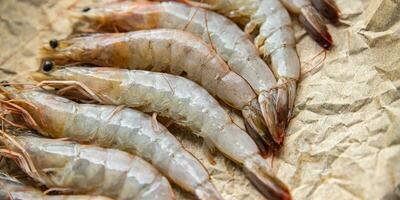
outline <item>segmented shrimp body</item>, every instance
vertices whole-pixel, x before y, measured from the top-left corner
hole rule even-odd
[[[44,135],[50,136],[56,138],[64,137],[71,138],[80,142],[97,144],[104,147],[108,147],[120,149],[142,157],[150,163],[171,180],[184,189],[194,194],[200,199],[222,199],[212,183],[206,170],[199,161],[186,151],[173,135],[163,126],[151,117],[141,112],[127,108],[120,108],[112,106],[89,104],[79,104],[61,97],[38,90],[28,90],[14,91],[9,95],[12,99],[25,101],[37,107],[36,110],[26,104],[21,104],[22,107],[28,110],[38,124],[37,127],[33,127]],[[109,81],[104,87],[112,86]]]
[[[266,63],[260,57],[257,49],[248,37],[237,25],[227,18],[219,14],[197,7],[193,7],[183,4],[175,2],[126,2],[120,3],[108,4],[102,7],[93,7],[88,11],[77,14],[81,21],[90,25],[88,26],[97,31],[102,31],[111,32],[116,30],[121,31],[127,31],[160,28],[180,29],[191,33],[200,37],[207,43],[211,45],[216,51],[226,62],[233,71],[245,79],[257,94],[262,113],[269,130],[272,135],[277,135],[277,132],[282,132],[283,128],[278,126],[275,104],[275,100],[282,103],[282,100],[276,98],[276,79]],[[61,44],[59,48],[63,48]]]
[[[41,138],[33,136],[9,136],[2,139],[10,153],[6,152],[4,148],[1,154],[16,160],[22,169],[34,179],[40,182],[50,188],[63,188],[73,193],[80,194],[96,194],[103,195],[118,199],[142,199],[155,200],[174,199],[174,195],[167,179],[164,177],[148,163],[140,158],[118,150],[108,149],[104,149],[99,147],[52,139]]]
[[[9,199],[12,200],[113,200],[108,198],[99,196],[81,195],[56,195],[48,196],[50,195],[45,195],[40,191],[34,188],[24,185],[17,180],[6,175],[1,173],[0,178],[0,199],[5,200]]]
[[[135,107],[145,112],[155,112],[172,119],[177,123],[189,128],[197,135],[204,138],[206,142],[214,146],[221,152],[229,158],[243,165],[246,172],[251,181],[267,196],[272,197],[290,197],[289,193],[285,186],[277,179],[270,175],[269,163],[261,157],[260,153],[256,145],[246,132],[233,123],[228,114],[208,92],[198,85],[191,81],[182,77],[173,75],[153,72],[133,70],[124,70],[112,68],[74,67],[69,67],[62,69],[55,69],[44,74],[46,75],[36,75],[33,77],[37,80],[51,79],[54,80],[75,80],[81,82],[89,88],[96,94],[105,99],[110,99],[114,104]]]

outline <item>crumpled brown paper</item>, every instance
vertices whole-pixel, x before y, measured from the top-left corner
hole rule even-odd
[[[379,199],[393,190],[400,182],[400,14],[400,0],[336,0],[341,12],[341,23],[336,26],[328,25],[334,39],[335,46],[325,54],[322,50],[305,32],[300,26],[296,25],[297,48],[302,62],[302,78],[298,85],[294,117],[290,123],[281,155],[274,160],[274,173],[290,187],[294,199]],[[64,0],[0,0],[0,78],[13,81],[28,82],[28,73],[37,69],[36,53],[40,45],[52,38],[66,37],[71,31],[71,23],[68,18],[68,7],[87,5],[96,1],[84,0],[80,1]],[[213,166],[208,163],[201,149],[201,140],[177,128],[177,135],[187,149],[202,161],[208,169],[216,186],[226,199],[243,200],[263,199],[246,178],[240,168],[220,155],[216,156],[217,165]],[[178,199],[194,199],[191,195],[176,189]]]

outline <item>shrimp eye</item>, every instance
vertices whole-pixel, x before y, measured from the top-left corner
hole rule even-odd
[[[86,7],[82,9],[82,12],[86,12],[90,11],[91,8],[90,7]]]
[[[52,70],[54,65],[55,64],[51,61],[47,60],[45,62],[44,60],[42,67],[43,71],[48,72]]]
[[[5,87],[6,87],[10,86],[9,82],[5,80],[4,80],[0,82],[0,84],[4,86]]]
[[[58,41],[55,39],[51,39],[49,42],[50,47],[54,49],[58,47]]]

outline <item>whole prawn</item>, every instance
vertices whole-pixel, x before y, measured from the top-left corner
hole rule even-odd
[[[311,37],[320,45],[326,49],[329,49],[332,45],[332,38],[325,24],[320,15],[315,8],[316,8],[326,17],[331,21],[335,23],[338,21],[339,14],[339,10],[333,0],[273,0],[277,2],[268,1],[276,5],[280,1],[281,1],[288,10],[299,17],[299,21],[303,26]],[[178,1],[195,6],[207,8],[219,12],[241,24],[248,30],[254,28],[254,24],[248,23],[254,17],[253,15],[263,10],[266,11],[266,8],[261,8],[265,1],[261,0],[201,0],[201,3],[199,2],[188,0],[161,0],[164,1]],[[257,19],[259,23],[263,23],[263,18]]]
[[[88,25],[89,30],[108,32],[140,30],[146,29],[165,28],[184,30],[200,37],[207,43],[211,45],[216,51],[226,62],[233,71],[244,78],[258,95],[258,99],[265,122],[273,139],[278,142],[284,133],[284,127],[280,127],[277,118],[277,111],[276,104],[280,105],[285,104],[287,100],[282,96],[277,97],[277,91],[284,89],[277,87],[276,79],[267,64],[260,57],[257,49],[249,38],[237,25],[227,18],[219,14],[197,7],[193,7],[177,2],[137,2],[127,1],[96,7],[92,7],[74,15],[79,18],[81,23]],[[60,44],[53,52],[63,51],[64,46]],[[53,55],[51,50],[44,54],[44,57]]]
[[[240,76],[230,70],[228,66],[220,56],[199,38],[189,33],[183,31],[170,29],[158,29],[156,30],[148,30],[125,33],[115,33],[95,34],[57,41],[60,47],[52,48],[47,47],[42,50],[46,56],[46,59],[51,59],[56,65],[63,65],[73,63],[87,63],[102,66],[121,68],[146,70],[181,75],[201,85],[211,94],[218,97],[227,104],[237,109],[242,111],[244,117],[252,129],[257,132],[266,132],[266,126],[262,123],[263,119],[256,95],[249,84]],[[87,46],[88,42],[91,46]]]
[[[12,200],[112,200],[105,197],[98,196],[82,195],[45,195],[40,191],[36,189],[29,186],[24,185],[16,179],[9,176],[9,175],[0,172],[0,199],[5,200],[9,199]]]
[[[146,71],[119,69],[112,68],[76,67],[66,67],[68,68],[41,69],[42,74],[34,73],[33,78],[38,81],[48,80],[59,80],[59,83],[67,83],[72,80],[80,82],[91,91],[90,93],[100,99],[105,103],[135,107],[145,112],[154,112],[172,119],[177,123],[183,126],[190,128],[194,133],[203,138],[208,145],[215,147],[230,159],[242,165],[247,176],[262,193],[267,197],[273,199],[290,199],[290,193],[284,184],[278,179],[270,175],[270,163],[263,159],[256,145],[246,132],[233,123],[228,114],[206,90],[193,82],[180,76]],[[46,85],[57,84],[57,81],[48,81]]]
[[[142,157],[150,163],[171,180],[184,189],[194,194],[200,199],[208,199],[217,200],[222,198],[211,182],[208,172],[197,159],[187,152],[172,134],[164,127],[151,117],[141,112],[131,109],[112,106],[88,104],[80,104],[41,90],[33,89],[22,89],[9,86],[3,88],[3,92],[10,98],[9,102],[3,102],[3,105],[12,110],[18,108],[26,110],[31,117],[25,117],[28,126],[35,129],[43,135],[58,138],[62,138],[67,137],[84,143],[97,144],[101,146],[120,149]]]
[[[61,188],[75,194],[86,194],[103,195],[118,199],[141,199],[154,200],[158,199],[163,200],[175,198],[168,180],[164,177],[148,163],[140,158],[118,150],[108,149],[87,145],[81,145],[77,143],[52,139],[42,138],[31,136],[12,136],[3,134],[1,138],[6,148],[1,149],[0,154],[15,160],[20,167],[24,171],[35,180],[50,188]]]

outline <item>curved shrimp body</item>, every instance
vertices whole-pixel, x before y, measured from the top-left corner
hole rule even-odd
[[[175,199],[169,181],[148,163],[140,158],[118,150],[100,148],[95,146],[81,145],[77,143],[36,137],[32,136],[8,136],[8,141],[4,136],[3,141],[7,149],[15,153],[8,155],[2,151],[3,155],[10,156],[17,161],[21,168],[35,179],[50,188],[65,188],[76,194],[98,194],[107,196],[118,199],[146,199],[150,200],[157,199]],[[29,163],[27,166],[20,163]]]
[[[328,19],[335,23],[338,21],[338,15],[339,11],[334,1],[332,0],[280,0],[289,11],[299,16],[299,20],[313,39],[324,48],[329,49],[332,44],[332,39],[323,20],[315,8],[316,8]],[[231,18],[236,21],[238,21],[242,24],[246,24],[259,7],[264,3],[262,0],[253,0],[246,2],[231,0],[205,0],[206,5],[202,3],[191,2],[190,0],[179,0],[190,4],[215,10]],[[230,13],[236,13],[236,16]],[[239,16],[239,20],[235,18]]]
[[[258,95],[258,99],[265,122],[271,134],[276,136],[277,122],[277,117],[274,98],[276,100],[276,79],[266,63],[260,58],[259,53],[252,42],[248,37],[237,25],[227,18],[219,14],[201,8],[188,6],[184,4],[173,2],[125,2],[111,4],[101,7],[93,7],[88,12],[84,12],[77,14],[81,21],[86,23],[97,31],[125,31],[160,28],[167,28],[184,30],[200,37],[207,43],[214,47],[216,51],[226,62],[233,71],[245,79],[256,93]],[[250,117],[245,116],[246,120]]]
[[[333,42],[330,33],[329,33],[325,23],[318,12],[312,5],[311,0],[281,0],[285,7],[291,12],[299,16],[299,21],[304,27],[310,36],[320,45],[326,49],[329,49],[332,45]],[[315,4],[318,5],[322,8],[329,9],[325,6],[330,4],[324,4],[319,3]],[[314,2],[320,2],[324,0],[318,0]],[[330,11],[329,13],[335,12],[335,11]],[[330,5],[334,5],[333,3]],[[337,9],[336,12],[337,13]]]
[[[277,0],[265,0],[261,2],[258,10],[252,15],[251,20],[247,25],[246,28],[253,27],[259,27],[259,34],[255,39],[255,43],[259,48],[265,60],[271,63],[271,67],[275,75],[278,79],[278,85],[281,85],[278,93],[279,99],[284,100],[277,102],[278,123],[281,123],[280,127],[284,127],[290,118],[296,94],[296,83],[299,78],[300,72],[300,64],[299,57],[296,50],[296,43],[290,17],[288,13],[281,3]],[[281,143],[283,140],[284,133],[278,135],[277,133],[276,142]],[[253,31],[248,29],[247,31]]]
[[[18,181],[6,175],[2,174],[0,177],[0,199],[4,200],[9,199],[14,200],[12,199],[25,200],[112,200],[105,197],[98,196],[80,195],[53,195],[51,196],[45,195],[40,191],[34,188],[24,185]]]
[[[54,80],[75,80],[84,84],[94,92],[106,99],[111,99],[114,104],[136,107],[145,112],[155,112],[172,119],[177,123],[189,128],[199,136],[204,138],[206,142],[214,146],[221,152],[229,158],[243,165],[253,183],[267,196],[280,197],[286,197],[290,196],[286,187],[278,180],[269,174],[268,163],[262,158],[256,145],[250,137],[232,121],[228,114],[208,92],[193,82],[182,77],[160,73],[144,71],[113,69],[115,68],[71,67],[53,70],[40,77],[39,75],[33,76],[37,80],[49,79]]]
[[[61,97],[41,91],[33,90],[24,90],[18,93],[13,91],[13,99],[26,101],[36,106],[42,114],[35,110],[25,104],[20,104],[32,115],[39,125],[36,129],[44,135],[48,135],[55,138],[65,137],[86,143],[93,143],[104,147],[108,147],[120,149],[142,157],[150,163],[171,180],[184,189],[194,194],[200,199],[211,199],[216,200],[222,198],[211,182],[210,178],[206,170],[199,161],[186,151],[178,141],[165,127],[158,123],[151,117],[141,112],[127,108],[118,111],[118,107],[112,106],[85,104],[79,104]],[[45,120],[46,124],[40,122]]]

